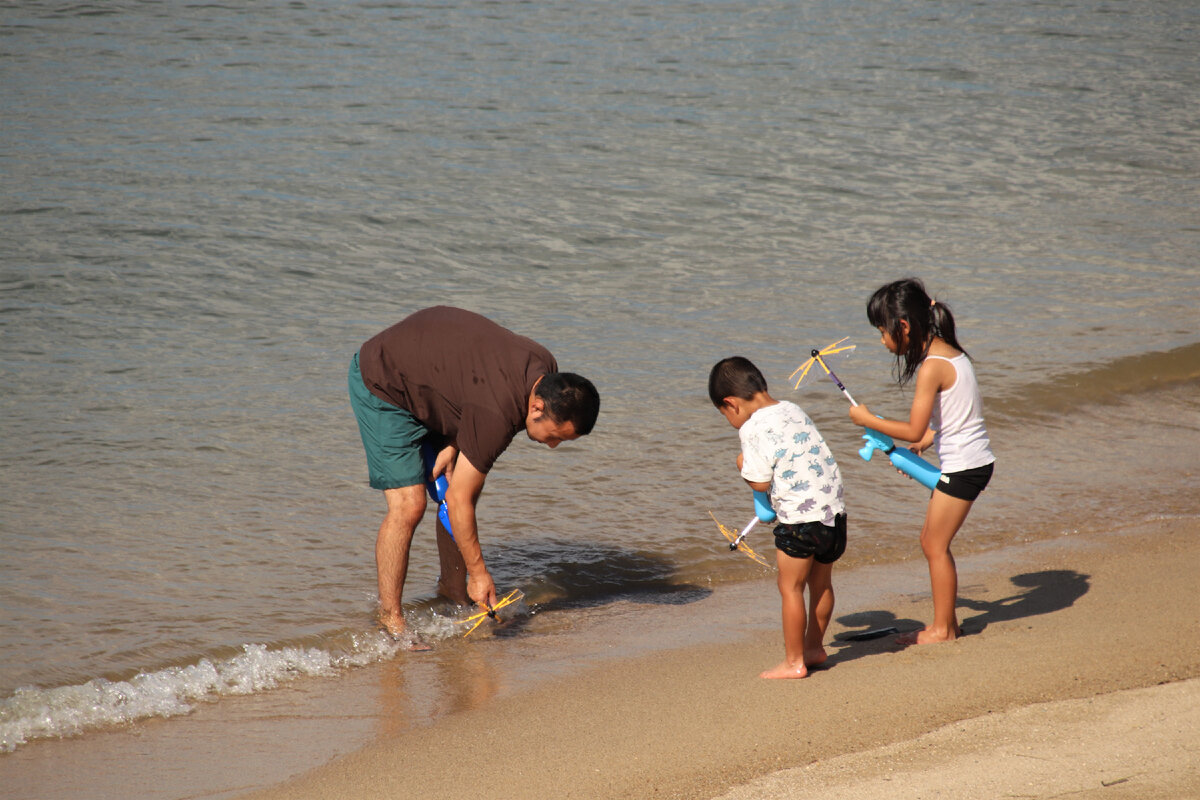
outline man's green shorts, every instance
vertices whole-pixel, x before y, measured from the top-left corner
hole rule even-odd
[[[351,362],[348,378],[349,393],[368,463],[370,487],[380,490],[398,488],[422,484],[425,480],[425,469],[421,453],[421,441],[431,433],[410,412],[381,400],[369,391],[364,385],[356,352]]]

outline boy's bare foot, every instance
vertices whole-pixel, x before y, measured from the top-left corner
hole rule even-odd
[[[795,665],[785,661],[773,668],[765,671],[760,674],[760,678],[767,679],[793,679],[804,678],[808,676],[808,672],[807,667],[803,663]]]

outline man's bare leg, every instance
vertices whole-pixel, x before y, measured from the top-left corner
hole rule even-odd
[[[436,526],[440,566],[440,575],[437,586],[437,594],[458,605],[472,605],[466,588],[467,574],[464,560],[456,544],[446,531],[439,519]]]
[[[424,486],[419,485],[384,490],[387,512],[378,532],[376,546],[377,575],[379,596],[379,622],[393,636],[401,636],[406,628],[402,610],[402,595],[408,567],[409,552],[414,531],[424,514],[426,503]]]

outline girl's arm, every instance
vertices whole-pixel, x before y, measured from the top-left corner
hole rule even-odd
[[[929,434],[929,424],[937,394],[946,385],[952,385],[958,376],[950,363],[941,359],[925,361],[917,375],[910,415],[908,421],[879,419],[864,404],[850,409],[850,420],[861,426],[873,429],[893,438],[908,442],[922,443]]]
[[[937,433],[932,429],[928,429],[925,436],[920,442],[913,443],[911,448],[916,454],[920,455],[927,449],[933,445]]]

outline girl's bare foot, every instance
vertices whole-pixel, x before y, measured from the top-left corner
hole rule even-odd
[[[905,646],[937,643],[955,641],[962,633],[961,627],[957,627],[955,630],[942,632],[929,628],[900,635],[896,640],[897,644]]]
[[[827,653],[823,647],[813,650],[805,650],[804,655],[804,662],[807,667],[815,667],[825,663],[828,657]]]
[[[791,679],[804,678],[808,676],[807,667],[802,663],[795,665],[785,661],[773,668],[765,671],[760,674],[760,678],[767,679]]]

